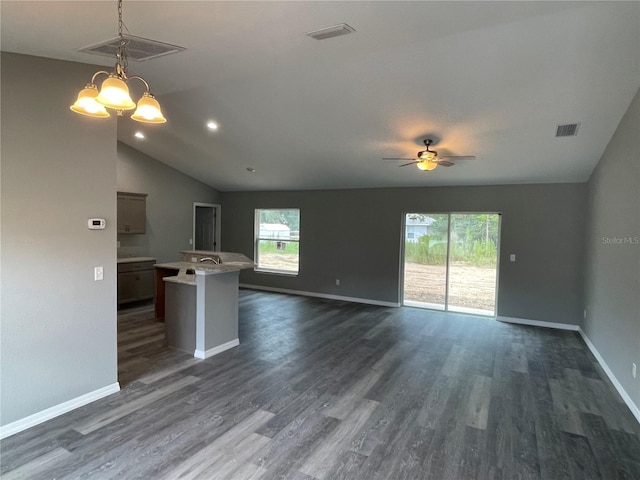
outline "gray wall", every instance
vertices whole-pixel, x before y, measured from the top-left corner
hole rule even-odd
[[[74,114],[69,109],[79,91],[89,79],[96,67],[74,63],[2,53],[1,84],[2,105],[1,116],[1,263],[4,271],[0,281],[1,423],[5,425],[64,402],[117,382],[116,309],[116,121],[91,119]],[[104,217],[107,223],[106,230],[89,231],[86,221],[92,217]],[[93,280],[94,266],[104,266],[104,281]]]
[[[586,190],[585,184],[557,184],[478,187],[405,188],[292,192],[243,192],[223,193],[222,240],[226,250],[240,252],[253,259],[254,208],[301,208],[300,272],[298,278],[243,271],[240,278],[242,283],[399,303],[402,214],[409,212],[502,212],[501,254],[499,276],[498,315],[553,322],[577,324],[582,314],[582,275]],[[510,253],[516,253],[518,262],[512,263],[507,260]],[[341,278],[341,286],[335,286],[335,278]]]
[[[636,406],[640,407],[640,376],[634,380],[631,374],[631,365],[634,361],[640,368],[640,136],[640,91],[631,104],[605,151],[588,184],[589,208],[587,239],[587,273],[585,287],[587,310],[587,318],[583,323],[583,329]],[[624,243],[614,243],[616,238]]]
[[[193,218],[193,202],[211,203],[216,204],[220,203],[219,193],[214,189],[118,141],[117,154],[117,191],[147,193],[147,218],[146,235],[133,235],[121,234],[117,236],[120,243],[120,252],[137,251],[139,255],[156,257],[159,262],[178,260],[180,250],[189,250],[193,248],[188,242],[192,236]]]

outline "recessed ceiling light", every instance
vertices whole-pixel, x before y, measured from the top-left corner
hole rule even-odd
[[[145,139],[145,135],[141,132],[139,131],[135,133],[134,136],[139,139]]]
[[[246,170],[251,173],[255,173],[256,171],[256,169],[251,167],[247,167]]]
[[[218,126],[216,122],[212,121],[208,121],[207,124],[207,128],[211,129],[209,130],[214,130],[214,131],[218,129]]]

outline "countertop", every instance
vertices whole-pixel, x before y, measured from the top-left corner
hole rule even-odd
[[[163,268],[167,269],[178,270],[178,275],[163,278],[164,282],[169,282],[190,285],[196,285],[195,275],[210,275],[227,273],[255,267],[253,261],[242,255],[240,256],[247,260],[239,261],[230,261],[224,262],[218,265],[210,263],[173,262],[155,264],[155,268]],[[187,270],[194,270],[193,274],[187,274]]]
[[[117,263],[125,263],[144,262],[151,261],[155,262],[157,258],[149,257],[122,257],[117,259]]]

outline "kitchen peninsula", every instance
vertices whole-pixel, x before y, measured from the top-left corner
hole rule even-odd
[[[253,261],[242,254],[227,252],[195,251],[181,251],[181,261],[156,264],[156,317],[164,317],[169,346],[191,353],[198,358],[207,358],[238,345],[238,306],[239,270],[254,267]]]

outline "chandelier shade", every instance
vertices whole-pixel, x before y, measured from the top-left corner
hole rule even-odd
[[[96,98],[96,101],[108,108],[119,110],[131,110],[136,108],[136,104],[131,98],[129,94],[129,89],[125,81],[112,74],[103,83],[99,94]]]
[[[145,123],[166,123],[166,119],[163,115],[160,106],[158,102],[152,94],[145,92],[142,98],[138,101],[137,108],[133,115],[131,116],[132,120]]]
[[[87,84],[84,89],[79,92],[76,102],[69,108],[74,112],[83,115],[95,118],[109,118],[110,115],[102,104],[99,103],[95,100],[99,93],[95,84]]]

